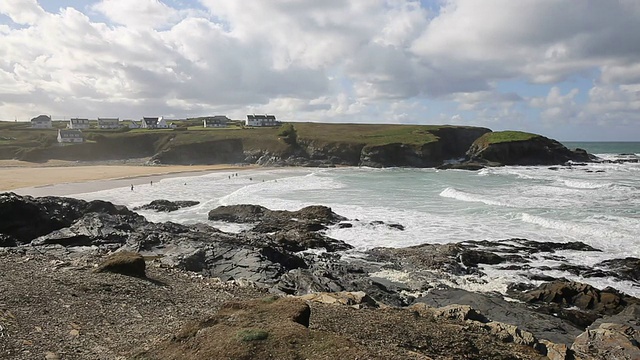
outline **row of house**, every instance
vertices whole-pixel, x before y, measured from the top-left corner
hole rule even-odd
[[[166,120],[162,117],[143,117],[139,123],[135,121],[131,121],[127,126],[133,128],[156,129],[160,129],[176,127],[176,124],[168,124]],[[270,115],[266,114],[262,115],[251,114],[246,117],[245,126],[258,127],[269,127],[280,126],[281,122],[276,119],[275,115]],[[228,127],[231,121],[227,116],[221,115],[217,115],[203,118],[203,127],[208,128]],[[116,129],[123,126],[119,118],[97,118],[98,129]],[[85,118],[71,118],[67,126],[68,129],[82,130],[91,128],[91,123],[89,119]],[[46,115],[39,115],[31,120],[31,128],[52,128],[52,121],[50,116]]]
[[[31,119],[31,128],[52,128],[52,121],[50,116],[46,115],[40,115],[36,117]],[[121,127],[119,118],[98,118],[97,122],[100,129],[116,129]],[[71,118],[67,126],[68,129],[87,129],[91,127],[89,119],[83,118]]]

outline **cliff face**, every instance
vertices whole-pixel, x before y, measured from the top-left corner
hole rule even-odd
[[[155,154],[150,161],[166,164],[213,164],[238,163],[244,161],[243,144],[241,140],[237,139],[229,139],[215,141],[185,144],[176,146],[169,146]]]
[[[307,142],[301,141],[300,145],[307,155],[302,157],[314,161],[324,161],[334,165],[338,164],[356,166],[385,167],[432,167],[440,165],[445,160],[464,157],[470,145],[480,136],[491,131],[490,129],[473,127],[443,127],[436,130],[429,131],[439,139],[437,141],[427,142],[421,145],[413,145],[402,143],[394,143],[382,145],[370,146],[354,143],[339,143],[319,144],[315,142]]]
[[[136,158],[151,158],[151,162],[167,164],[202,164],[245,163],[269,166],[339,166],[398,167],[439,167],[447,160],[465,158],[477,168],[490,165],[540,165],[559,164],[570,160],[579,161],[592,161],[586,152],[570,151],[558,142],[538,135],[519,132],[492,132],[488,128],[449,126],[418,126],[343,124],[338,127],[327,124],[301,125],[304,134],[285,139],[278,133],[278,129],[254,129],[218,132],[184,131],[147,132],[116,134],[89,133],[87,143],[62,146],[55,144],[49,146],[37,142],[33,145],[18,147],[0,147],[0,156],[35,162],[42,162],[52,159],[83,161],[121,160]]]
[[[40,162],[44,162],[50,159],[54,159],[74,161],[91,161],[114,160],[149,157],[154,155],[158,148],[162,147],[165,142],[169,141],[169,136],[149,133],[126,137],[112,137],[98,136],[93,140],[84,143],[65,146],[61,146],[57,144],[49,147],[40,147],[25,149],[16,152],[16,158],[23,161]]]

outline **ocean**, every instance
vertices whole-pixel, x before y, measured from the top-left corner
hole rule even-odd
[[[376,247],[402,247],[428,243],[446,243],[470,240],[498,240],[521,238],[543,242],[561,242],[580,241],[597,248],[603,252],[562,251],[557,253],[574,264],[591,266],[606,259],[640,256],[640,163],[595,163],[565,167],[534,166],[489,168],[477,171],[394,168],[287,168],[246,170],[237,172],[223,171],[197,176],[169,178],[150,184],[136,186],[132,192],[129,187],[72,195],[85,200],[101,199],[133,208],[157,199],[201,201],[200,205],[170,213],[139,212],[152,221],[169,221],[188,224],[202,222],[233,232],[243,231],[248,226],[213,222],[207,219],[208,211],[220,205],[243,204],[257,204],[273,209],[295,210],[308,205],[327,205],[340,215],[356,220],[352,228],[329,228],[327,235],[355,246],[354,254]],[[483,281],[464,281],[457,285],[478,291],[506,291],[507,284],[513,282],[532,282],[515,270],[500,270],[494,266],[485,266]],[[608,160],[640,156],[640,142],[628,143],[565,143],[570,148],[579,147]],[[611,278],[587,278],[557,270],[549,270],[545,274],[584,282],[600,288],[610,286],[634,296],[640,296],[640,284]],[[377,220],[404,225],[405,231],[370,224]],[[553,260],[539,258],[539,262],[553,267]]]

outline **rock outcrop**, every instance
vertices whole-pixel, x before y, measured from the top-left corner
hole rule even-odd
[[[137,277],[144,278],[146,277],[146,264],[143,256],[137,253],[126,251],[120,251],[122,252],[117,252],[107,257],[95,270],[96,273],[108,272]]]
[[[484,162],[497,163],[504,165],[553,165],[562,164],[572,161],[584,162],[593,160],[586,151],[579,149],[573,152],[557,141],[536,134],[516,133],[511,141],[509,134],[499,133],[487,133],[473,142],[466,155],[472,161],[478,163]]]
[[[160,199],[162,200],[155,200],[145,205],[137,207],[132,210],[152,210],[160,212],[171,212],[176,211],[182,208],[191,207],[199,204],[199,201],[192,201],[188,200],[184,201],[172,201],[166,200]]]

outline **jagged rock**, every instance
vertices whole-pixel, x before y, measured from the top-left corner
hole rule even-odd
[[[416,303],[424,303],[434,307],[442,307],[453,304],[460,305],[468,305],[484,316],[489,320],[517,326],[521,330],[531,332],[537,339],[546,339],[556,343],[569,345],[583,331],[574,325],[550,314],[537,313],[522,303],[506,301],[500,296],[490,294],[476,293],[460,289],[433,289],[422,297],[416,299]]]
[[[329,237],[314,232],[304,231],[286,230],[288,231],[280,231],[273,235],[274,240],[286,250],[288,251],[297,252],[309,249],[320,249],[324,248],[327,252],[332,252],[348,250],[353,248],[352,246],[342,241],[329,238]]]
[[[254,205],[241,204],[239,205],[221,206],[208,212],[208,220],[242,223],[246,223],[257,222],[261,220],[266,212],[270,210],[262,206]]]
[[[351,306],[355,308],[372,307],[378,307],[377,302],[370,297],[364,292],[351,292],[315,293],[299,296],[299,298],[306,301],[310,301],[328,304],[335,304]]]
[[[516,326],[499,322],[490,322],[485,325],[491,334],[498,336],[502,341],[507,342],[512,342],[517,344],[522,345],[533,347],[537,344],[537,340],[533,334],[527,331],[520,329]]]
[[[631,281],[636,282],[640,280],[640,258],[628,257],[623,259],[616,259],[606,260],[602,262],[595,265],[595,267],[602,267],[610,269],[612,273],[616,274],[620,280],[627,280]]]
[[[598,318],[604,315],[611,315],[619,313],[629,305],[639,303],[638,299],[621,293],[615,289],[607,288],[600,290],[589,285],[570,281],[556,281],[543,284],[535,289],[527,291],[518,297],[526,302],[539,305],[536,309],[543,313],[552,314],[568,321],[583,329],[589,326]]]
[[[607,323],[603,323],[596,329],[586,331],[577,337],[571,348],[575,359],[578,360],[599,360],[622,359],[629,360],[636,359],[640,359],[640,332],[629,326],[620,324]]]
[[[541,346],[542,354],[546,355],[549,360],[567,360],[569,355],[569,347],[565,344],[557,344],[544,339],[538,341]]]
[[[483,315],[468,305],[462,305],[454,304],[436,308],[430,306],[425,303],[415,303],[408,308],[423,313],[430,314],[436,318],[440,318],[450,320],[464,321],[469,320],[485,323],[490,321]]]
[[[392,262],[398,265],[396,266],[412,270],[416,269],[441,270],[456,275],[460,275],[470,273],[457,259],[459,255],[463,250],[458,244],[425,244],[404,248],[375,248],[366,252],[374,261]]]
[[[90,213],[104,213],[114,215],[127,215],[136,217],[140,216],[123,207],[114,205],[104,201],[94,201],[88,202],[71,198],[45,197],[36,198],[28,196],[20,196],[13,193],[1,193],[0,198],[0,233],[10,237],[20,244],[28,243],[39,236],[45,235],[68,226],[84,215]]]
[[[622,311],[614,315],[606,315],[599,319],[589,326],[588,330],[593,330],[597,328],[604,323],[612,323],[621,324],[633,327],[635,330],[640,332],[640,304],[631,304]]]
[[[116,273],[131,276],[139,277],[143,278],[146,277],[146,265],[143,256],[137,253],[125,251],[119,251],[107,257],[95,270],[96,273],[107,272]]]
[[[602,315],[608,315],[615,314],[623,310],[630,301],[636,303],[637,299],[627,296],[612,288],[608,288],[600,290],[587,284],[570,281],[554,281],[556,282],[542,284],[537,288],[527,292],[523,295],[523,299],[530,303],[537,303],[539,302],[559,304],[568,307],[574,306],[582,310],[590,310]]]
[[[493,241],[484,240],[480,241],[465,241],[460,244],[466,247],[480,248],[498,253],[519,253],[534,254],[543,252],[548,253],[554,253],[557,251],[565,250],[582,251],[595,251],[600,252],[602,251],[587,244],[580,242],[568,242],[564,243],[554,242],[541,242],[524,239],[513,238],[512,239]]]
[[[53,231],[49,234],[38,237],[31,242],[31,245],[36,246],[51,244],[57,244],[65,246],[88,246],[114,244],[119,247],[124,244],[134,231],[145,223],[140,217],[127,215],[116,215],[101,213],[90,213],[78,219],[68,227]]]
[[[245,223],[257,222],[261,221],[267,223],[285,223],[293,221],[318,223],[323,225],[334,224],[347,219],[332,212],[330,207],[322,206],[309,206],[296,211],[274,210],[270,210],[264,207],[256,205],[232,205],[228,206],[221,206],[210,211],[208,216],[209,220],[226,221],[230,222]]]
[[[498,264],[502,263],[506,261],[506,259],[500,256],[490,252],[485,251],[473,250],[464,250],[460,255],[460,259],[463,265],[468,266],[476,266],[479,264]]]
[[[191,207],[199,204],[199,201],[172,201],[160,199],[161,200],[155,200],[145,205],[138,207],[136,207],[132,210],[152,210],[160,212],[171,212],[176,211],[182,208]]]

